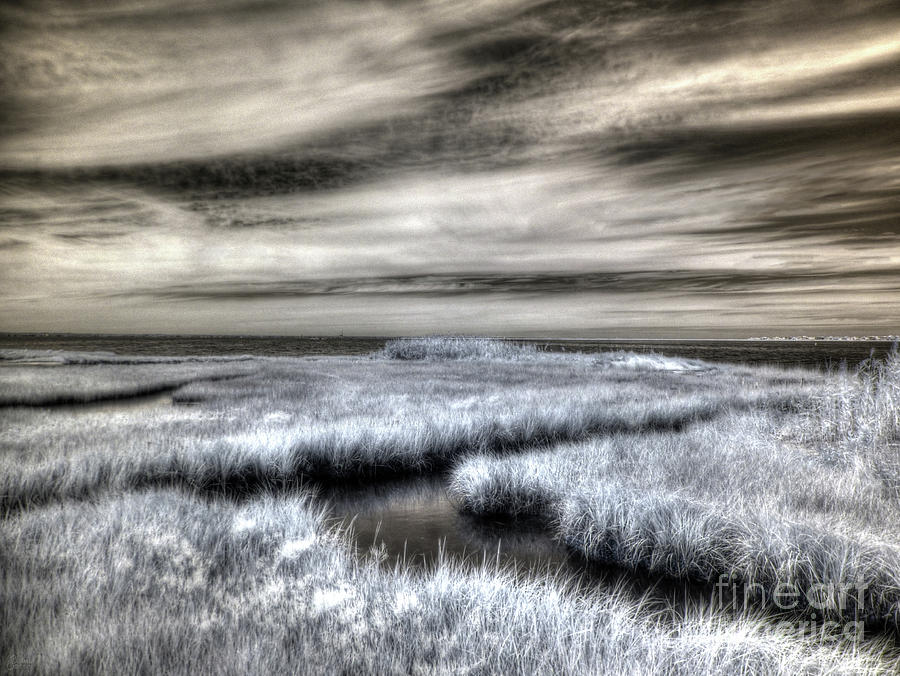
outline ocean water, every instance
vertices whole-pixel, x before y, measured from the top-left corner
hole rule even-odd
[[[313,356],[364,355],[380,350],[389,338],[381,337],[307,336],[220,336],[186,335],[0,334],[0,349],[19,348],[77,351],[103,351],[126,355],[166,356],[251,354],[265,356]],[[717,340],[547,340],[522,340],[550,351],[595,353],[606,351],[623,350],[641,353],[654,352],[666,355],[729,363],[766,364],[824,369],[836,367],[844,360],[852,367],[870,357],[882,358],[891,351],[893,343],[889,341],[866,341],[793,340],[777,341]]]

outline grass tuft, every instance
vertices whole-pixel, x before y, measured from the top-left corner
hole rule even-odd
[[[900,498],[900,353],[895,342],[892,350],[884,360],[868,359],[852,372],[845,365],[831,376],[832,385],[812,397],[801,435],[805,443],[813,445],[825,461],[842,466],[856,465],[859,471],[867,472],[878,478],[888,491]]]
[[[512,360],[533,358],[540,353],[534,345],[520,344],[498,339],[461,336],[430,336],[419,338],[405,338],[389,340],[378,354],[381,358],[400,360],[432,361],[447,360]]]

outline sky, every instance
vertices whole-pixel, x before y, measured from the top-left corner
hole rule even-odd
[[[647,0],[383,0],[204,0],[24,1],[0,6],[0,331],[308,335],[410,335],[436,333],[599,338],[701,338],[779,335],[900,335],[900,4],[893,0]]]

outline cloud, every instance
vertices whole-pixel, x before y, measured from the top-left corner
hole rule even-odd
[[[220,3],[209,2],[173,12],[169,3],[78,8],[52,3],[27,3],[24,8],[4,8],[4,19],[16,21],[18,30],[7,35],[3,81],[17,122],[6,132],[0,158],[13,165],[68,166],[164,161],[269,149],[282,144],[306,140],[348,124],[374,121],[419,110],[428,97],[454,85],[460,75],[447,68],[423,37],[429,17],[423,10],[370,3],[337,2],[232,4],[223,11]]]
[[[175,321],[158,308],[188,306],[210,326],[236,307],[262,332],[267,308],[290,314],[304,307],[326,327],[356,320],[376,328],[393,298],[402,300],[414,325],[437,326],[453,317],[467,327],[500,315],[514,327],[552,322],[551,299],[564,299],[571,328],[622,322],[666,326],[664,318],[706,311],[735,326],[742,311],[748,322],[865,316],[877,324],[898,294],[892,281],[900,256],[896,230],[900,192],[900,92],[893,80],[900,61],[900,5],[882,0],[707,2],[588,0],[505,0],[383,3],[244,1],[72,3],[35,0],[1,6],[0,84],[8,95],[0,108],[0,312],[18,327],[17,312],[56,325],[61,305],[95,310],[109,326]]]
[[[144,295],[165,300],[188,301],[219,300],[249,300],[266,298],[344,295],[378,295],[459,296],[485,294],[552,294],[606,291],[619,293],[720,294],[752,294],[799,292],[812,293],[853,287],[858,290],[900,291],[900,267],[874,270],[837,272],[803,271],[780,271],[766,272],[723,270],[683,270],[611,272],[499,275],[417,275],[303,280],[283,280],[275,282],[230,282],[160,286],[132,291],[125,295]]]

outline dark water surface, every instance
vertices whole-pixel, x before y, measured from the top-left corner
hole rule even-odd
[[[385,344],[385,338],[256,336],[164,335],[62,334],[0,334],[0,349],[21,348],[49,350],[114,352],[121,355],[172,356],[200,355],[204,356],[245,354],[273,356],[361,355],[380,349]]]
[[[853,367],[869,357],[884,358],[891,350],[894,342],[887,340],[679,340],[585,341],[564,340],[542,342],[546,349],[553,351],[572,351],[595,352],[610,350],[622,350],[640,353],[655,352],[669,356],[683,357],[715,362],[739,363],[756,365],[770,364],[788,367],[795,366],[824,369],[836,366],[845,360]]]
[[[580,595],[603,591],[620,593],[640,606],[642,613],[664,623],[678,624],[687,613],[699,611],[742,614],[749,608],[758,608],[762,617],[773,623],[809,616],[802,611],[783,613],[758,605],[753,585],[747,587],[738,579],[723,587],[707,581],[668,578],[614,566],[589,562],[548,535],[546,527],[535,521],[476,517],[460,513],[446,493],[446,477],[432,476],[357,487],[342,486],[322,489],[318,496],[330,509],[330,522],[349,532],[356,556],[364,560],[373,556],[389,571],[398,565],[417,571],[432,571],[442,560],[469,568],[488,567],[513,572],[519,580],[554,580],[565,592]],[[874,638],[884,636],[877,624],[866,628]],[[890,637],[888,650],[897,651],[895,641]]]
[[[103,351],[126,355],[171,356],[248,354],[270,356],[364,355],[381,349],[388,338],[369,337],[155,335],[28,334],[0,334],[0,349],[21,348],[76,351]],[[890,350],[893,342],[884,340],[835,341],[831,340],[790,340],[776,341],[718,340],[546,340],[521,340],[555,352],[597,352],[619,350],[639,352],[655,352],[666,355],[723,362],[828,368],[845,360],[852,366],[871,356],[884,357]]]
[[[416,479],[361,486],[323,489],[321,497],[330,506],[333,519],[352,529],[353,538],[360,552],[364,553],[373,548],[383,548],[386,563],[391,565],[399,559],[416,568],[432,568],[441,557],[478,563],[487,560],[502,566],[514,564],[525,569],[570,568],[567,553],[537,526],[517,525],[513,530],[507,522],[478,519],[459,513],[448,497],[441,477],[425,477]]]
[[[605,567],[589,564],[576,554],[569,552],[537,522],[475,517],[460,513],[448,497],[443,477],[422,477],[373,485],[323,488],[318,498],[329,506],[331,523],[339,525],[350,533],[357,555],[363,558],[376,555],[387,569],[402,564],[415,570],[432,571],[442,559],[473,567],[486,565],[512,571],[523,579],[555,578],[573,592],[615,587],[627,592],[636,600],[641,600],[647,609],[673,615],[688,605],[704,605],[709,602],[711,591],[704,585],[666,581],[612,567]]]
[[[153,394],[125,397],[107,398],[89,402],[79,403],[45,405],[37,407],[50,412],[70,414],[111,414],[124,412],[135,413],[164,409],[173,405],[171,390]]]

